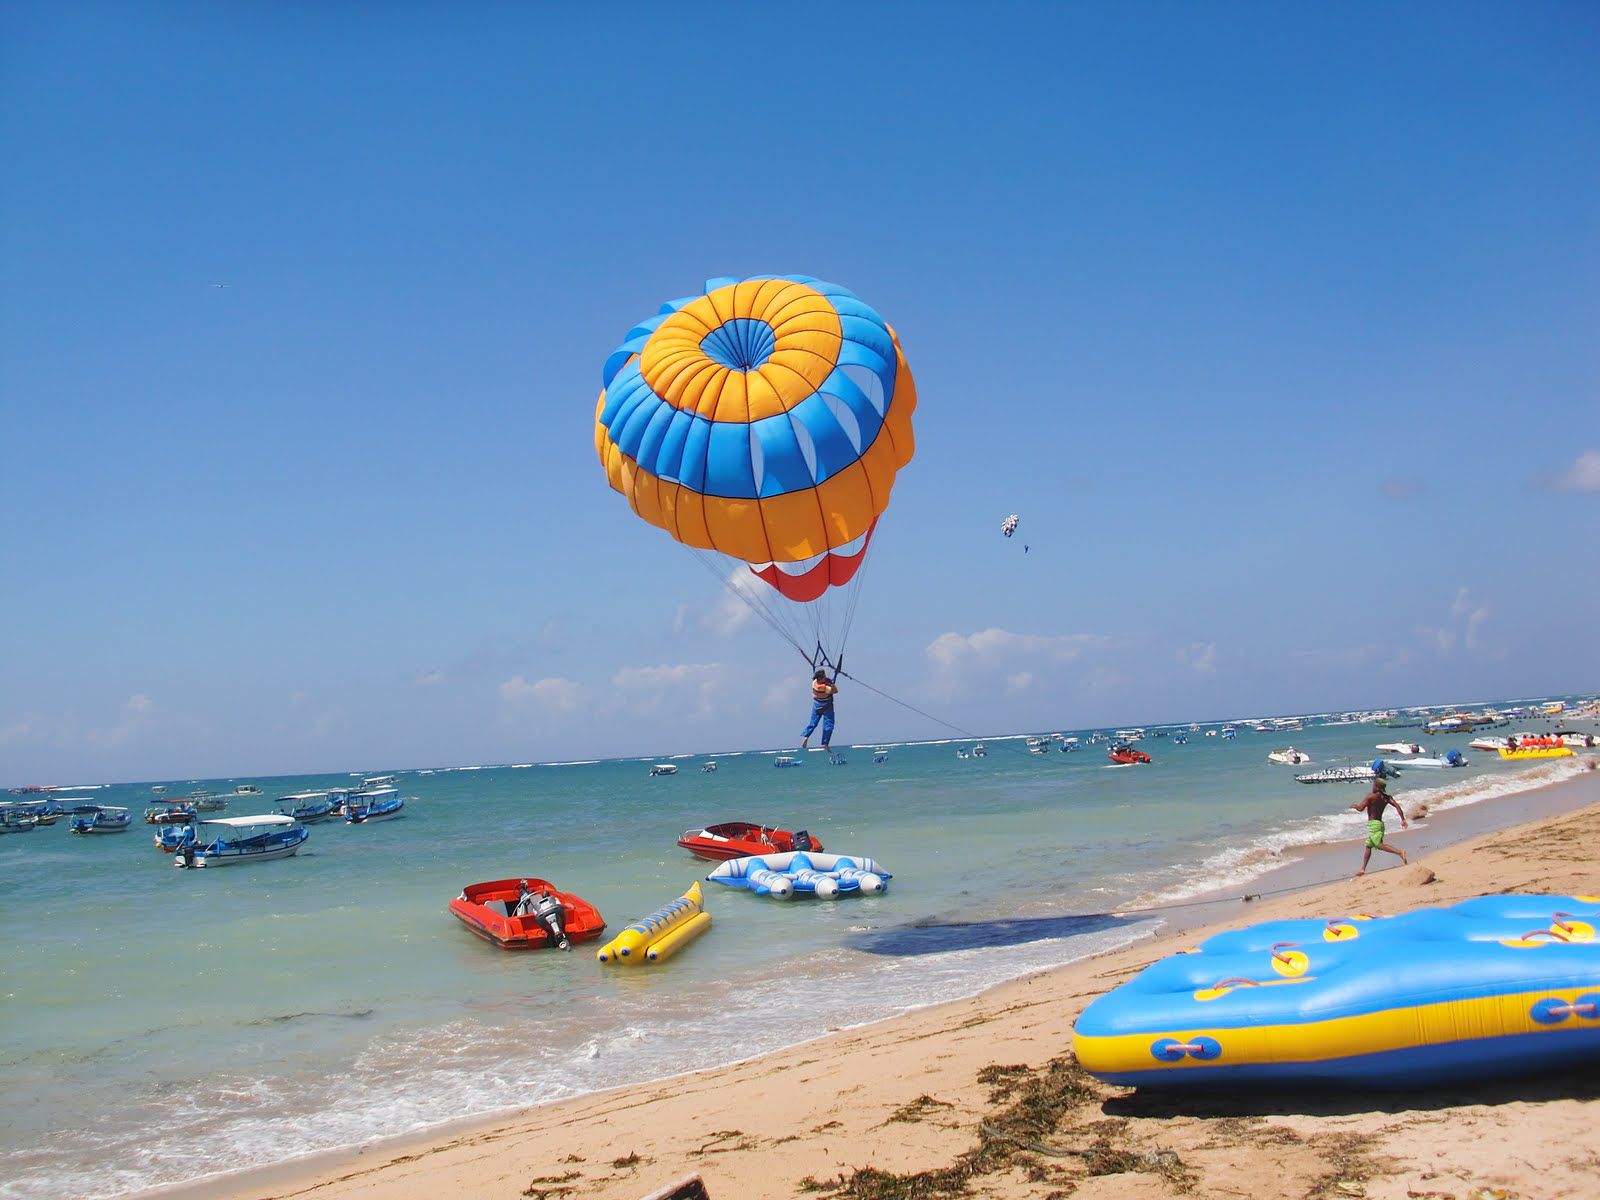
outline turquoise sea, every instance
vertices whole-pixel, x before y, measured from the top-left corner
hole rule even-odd
[[[1296,772],[1374,758],[1376,742],[1415,740],[1438,752],[1465,742],[1362,724],[1312,724],[1300,732],[1146,738],[1153,765],[1111,768],[1103,746],[1031,756],[1020,739],[989,739],[986,759],[957,759],[958,741],[895,746],[878,766],[869,747],[848,749],[842,767],[813,752],[799,770],[773,770],[770,753],[719,754],[716,774],[700,774],[701,755],[678,758],[679,775],[652,779],[648,759],[398,772],[408,817],[379,825],[317,824],[298,858],[218,870],[176,871],[139,822],[126,834],[73,837],[66,823],[0,839],[0,1198],[110,1197],[738,1059],[944,999],[1150,934],[1159,918],[1068,919],[1139,899],[1172,899],[1243,882],[1269,868],[1275,847],[1359,833],[1358,785],[1296,785]],[[831,850],[873,855],[895,876],[886,896],[782,903],[706,885],[715,927],[680,956],[655,968],[601,969],[589,944],[570,952],[499,952],[467,934],[445,907],[467,882],[536,874],[595,903],[614,930],[669,900],[711,868],[674,845],[681,830],[731,818],[807,828]],[[1406,772],[1394,786],[1401,799],[1462,805],[1575,773],[1578,759],[1529,766],[1470,751],[1466,769]],[[351,783],[345,774],[166,782],[168,795],[258,783],[265,797],[232,800],[229,815],[268,811],[274,796]],[[143,782],[74,793],[141,812],[156,797]],[[1311,768],[1269,765],[1267,750],[1290,743],[1312,754]],[[1554,727],[1532,719],[1498,732]]]

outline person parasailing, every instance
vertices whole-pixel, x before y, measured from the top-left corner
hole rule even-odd
[[[634,326],[605,362],[595,413],[594,442],[608,485],[626,498],[634,514],[685,547],[746,607],[816,670],[824,666],[836,681],[856,614],[867,558],[899,472],[913,460],[916,387],[896,332],[877,312],[844,287],[808,275],[709,279],[702,293],[672,300]],[[827,746],[832,727],[832,703],[816,715]]]
[[[826,669],[819,669],[815,671],[811,684],[812,708],[810,719],[803,733],[800,749],[809,749],[809,739],[820,721],[822,737],[821,748],[825,751],[831,751],[830,745],[835,723],[834,698],[839,690],[835,679],[830,681]]]

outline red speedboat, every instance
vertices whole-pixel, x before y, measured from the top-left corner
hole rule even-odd
[[[1128,765],[1142,763],[1149,763],[1153,760],[1149,755],[1128,746],[1113,747],[1109,752],[1109,757],[1112,763],[1120,765]]]
[[[794,832],[736,820],[696,830],[685,831],[678,840],[679,846],[704,859],[718,861],[751,856],[802,850],[823,851],[823,845],[803,831]]]
[[[472,933],[504,949],[566,948],[559,939],[572,943],[596,939],[606,926],[598,910],[578,896],[558,891],[552,883],[532,877],[478,883],[467,886],[449,905],[449,909]],[[559,902],[559,916],[555,915],[555,902]]]

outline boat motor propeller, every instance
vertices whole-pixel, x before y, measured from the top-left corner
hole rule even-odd
[[[532,915],[548,932],[552,941],[560,950],[569,951],[572,945],[564,930],[564,910],[561,901],[556,897],[548,893],[540,893],[534,901],[532,908]]]

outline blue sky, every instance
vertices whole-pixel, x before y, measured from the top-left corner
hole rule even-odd
[[[0,401],[5,443],[0,641],[0,779],[72,781],[562,758],[791,742],[805,713],[805,681],[791,653],[604,485],[590,434],[601,363],[633,322],[713,276],[802,271],[852,287],[897,327],[919,386],[918,457],[903,474],[874,552],[849,664],[861,677],[966,729],[1068,726],[1559,692],[1599,687],[1600,649],[1581,629],[1597,593],[1600,516],[1600,12],[1590,5],[845,5],[56,4],[0,7]],[[841,740],[938,735],[938,725],[847,688]],[[1015,542],[997,534],[1011,511],[1024,519]]]

